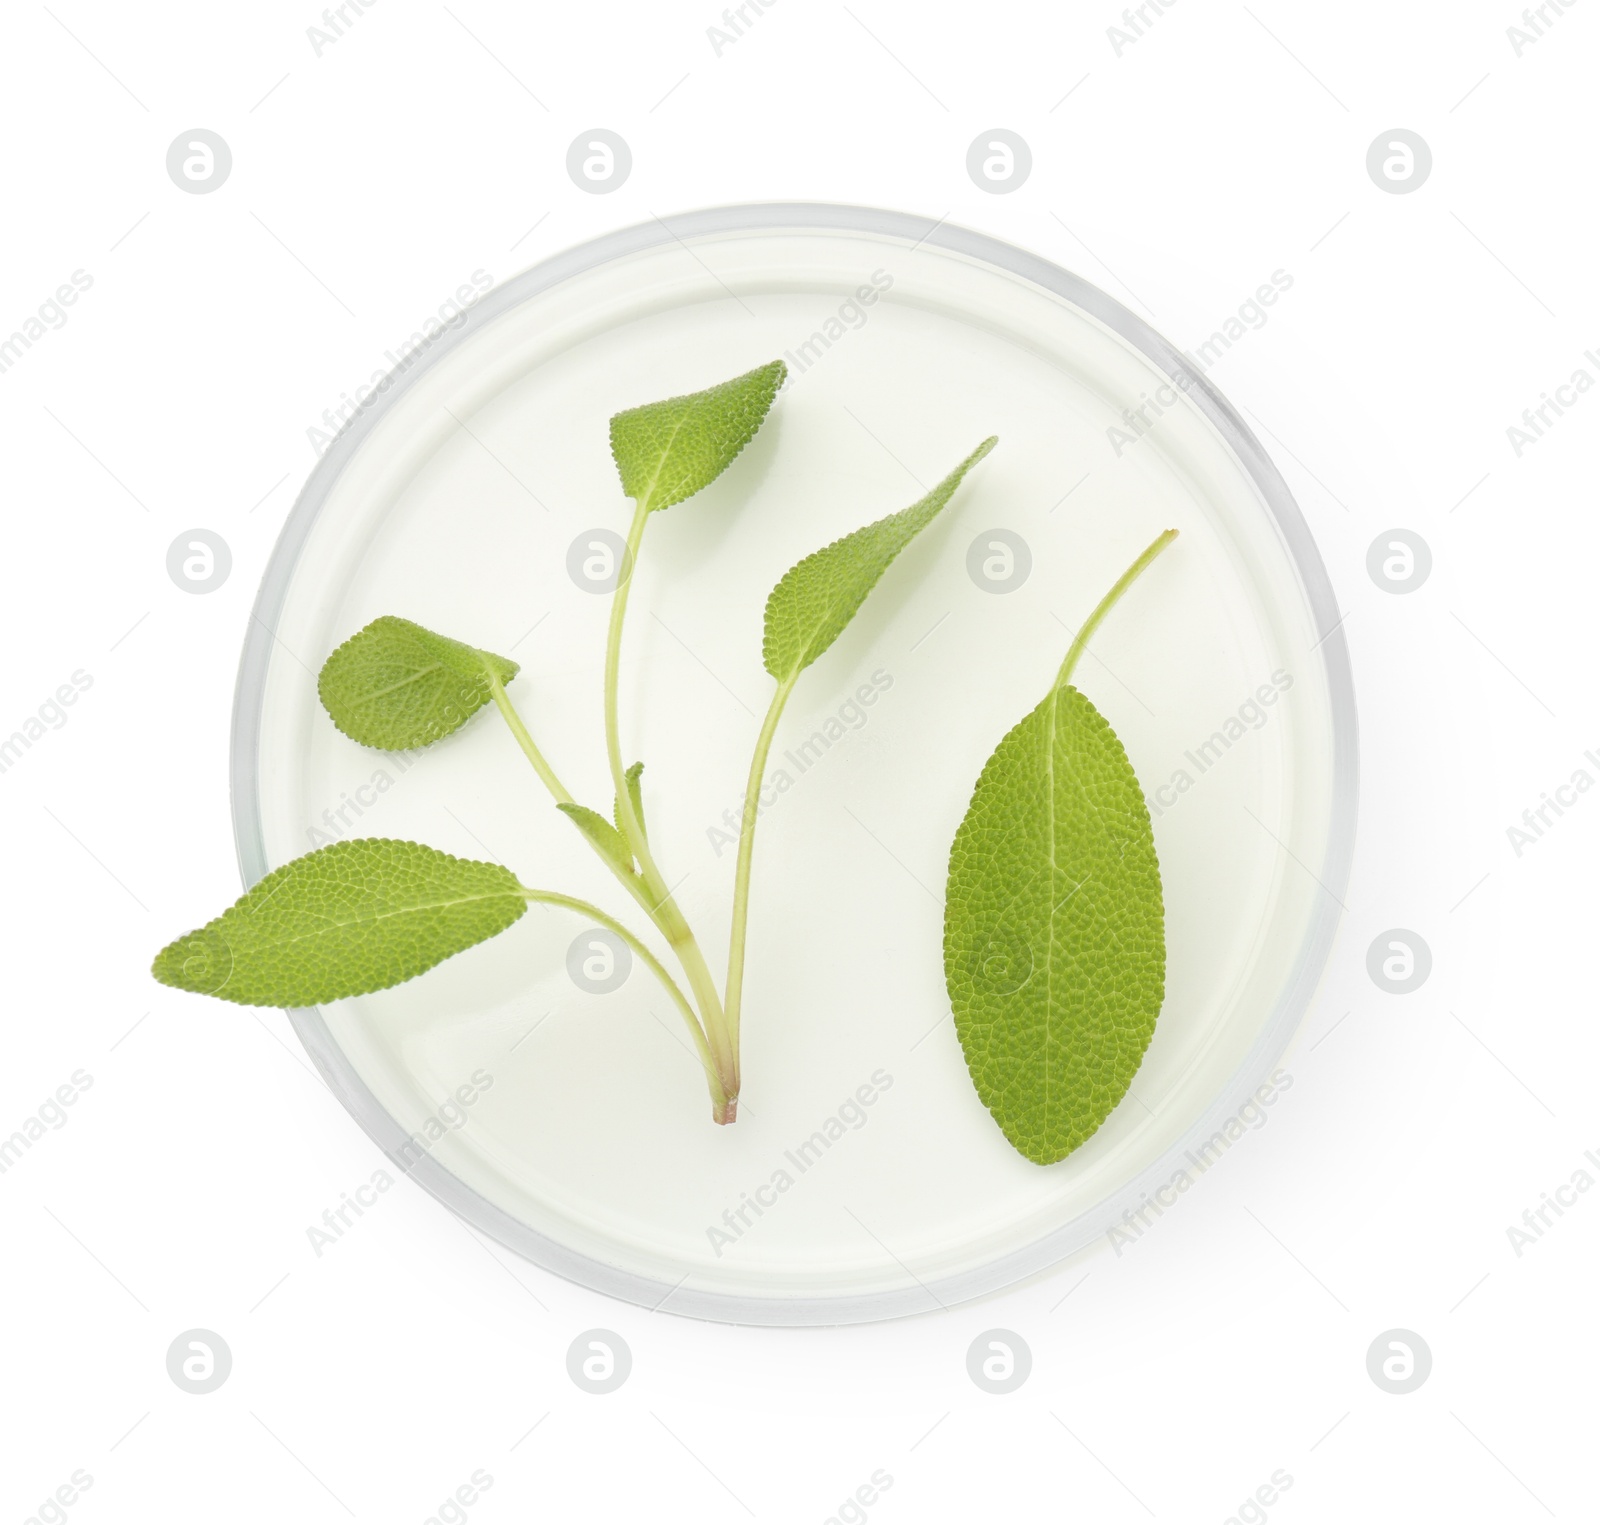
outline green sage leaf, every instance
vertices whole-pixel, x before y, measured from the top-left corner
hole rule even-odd
[[[571,819],[602,855],[625,871],[631,872],[634,867],[633,854],[621,830],[592,809],[573,803],[558,803],[557,808]]]
[[[767,671],[781,683],[789,682],[819,657],[838,638],[896,557],[944,508],[969,470],[992,450],[997,441],[990,436],[918,503],[855,531],[807,557],[790,569],[773,589],[765,608],[763,659]]]
[[[1060,1160],[1094,1134],[1127,1091],[1152,1036],[1164,995],[1165,959],[1162,888],[1148,809],[1132,766],[1112,728],[1083,694],[1067,684],[1054,691],[1002,740],[984,768],[951,850],[943,944],[946,979],[958,1033],[977,1092],[1011,1143],[1027,1158],[1043,1165]]]
[[[339,842],[298,858],[270,873],[217,918],[160,951],[151,970],[160,983],[246,1005],[304,1007],[397,985],[511,926],[526,910],[526,894],[514,875],[498,864],[460,859],[411,841],[370,838]]]
[[[515,662],[437,634],[408,620],[386,615],[375,620],[338,647],[325,662],[318,680],[319,697],[339,730],[363,745],[386,750],[402,750],[429,744],[455,731],[492,698],[491,676],[503,686],[514,678],[520,669]]]
[[[625,782],[635,817],[639,824],[641,832],[645,832],[645,827],[640,779],[644,766],[643,762],[636,762],[625,771]],[[621,799],[614,799],[613,815],[618,833],[624,833]]]
[[[614,415],[610,422],[611,447],[625,493],[649,511],[667,508],[697,493],[717,478],[736,458],[761,426],[788,369],[779,359],[703,391],[637,407]]]

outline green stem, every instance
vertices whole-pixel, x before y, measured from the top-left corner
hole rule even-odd
[[[714,1009],[720,1016],[721,1006],[700,951],[676,906],[666,894],[653,861],[649,864],[650,874],[634,874],[595,849],[602,861],[662,932],[684,963],[693,988],[698,990],[695,964],[698,960],[699,980],[710,992]],[[542,754],[499,681],[491,674],[489,678],[493,700],[525,754],[557,803],[569,804],[576,802]]]
[[[1176,529],[1169,529],[1154,539],[1124,573],[1092,612],[1079,631],[1068,651],[1056,678],[1055,689],[1060,689],[1068,683],[1078,661],[1089,640],[1112,609],[1131,585],[1179,533]]]
[[[618,719],[618,699],[621,640],[629,593],[649,513],[644,500],[639,500],[628,532],[624,565],[618,569],[618,580],[613,597],[608,628],[604,676],[604,721],[608,762],[618,803],[617,808],[629,846],[642,864],[641,848],[648,852],[642,823],[638,820],[626,782],[621,752]]]
[[[491,674],[489,678],[493,700],[524,753],[555,800],[562,805],[576,802],[544,757],[498,679]],[[596,849],[597,854],[618,880],[638,902],[665,936],[671,940],[672,932],[657,913],[657,899],[650,895],[638,876],[621,867]]]
[[[575,804],[573,796],[568,792],[546,760],[507,695],[501,682],[493,672],[487,673],[493,700],[516,740],[543,783],[559,804]]]
[[[490,672],[489,679],[493,700],[516,740],[546,787],[558,803],[572,804],[574,799],[544,757],[498,679]],[[652,893],[642,879],[595,849],[600,859],[642,908],[678,952],[682,935],[681,928],[661,913],[660,897]],[[684,999],[675,982],[672,989],[680,1002]],[[694,977],[691,971],[691,989]]]
[[[604,715],[607,756],[623,834],[638,864],[645,897],[639,897],[673,947],[700,1008],[707,1035],[721,1071],[727,1098],[727,1115],[718,1121],[733,1121],[739,1087],[737,1057],[724,1018],[722,1002],[696,938],[673,897],[651,851],[627,785],[620,744],[618,702],[621,643],[629,593],[650,511],[645,500],[638,500],[627,537],[625,559],[615,591],[609,620],[604,675]]]
[[[591,919],[620,936],[656,975],[679,1009],[690,1031],[707,1077],[716,1116],[728,1110],[729,1099],[696,1014],[669,973],[647,946],[624,925],[591,903],[554,892],[536,890],[521,886],[528,901],[564,907]]]
[[[771,747],[779,720],[796,680],[797,674],[780,684],[773,697],[756,742],[745,793],[737,861],[730,936],[729,966],[725,992],[725,1013],[735,1064],[738,1060],[749,897],[754,842],[761,788]]]

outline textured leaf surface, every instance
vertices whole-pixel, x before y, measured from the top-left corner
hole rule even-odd
[[[948,875],[944,946],[947,986],[970,1073],[981,1098],[1013,1145],[1029,1159],[1045,1165],[1061,1159],[1094,1134],[1126,1092],[1150,1042],[1164,994],[1165,953],[1161,883],[1148,810],[1132,766],[1111,727],[1082,693],[1067,685],[1047,698],[1003,739],[985,767],[953,844]]]
[[[917,504],[853,532],[802,560],[787,572],[770,594],[765,610],[763,659],[766,670],[781,683],[788,681],[817,659],[838,638],[896,557],[943,509],[969,470],[991,450],[997,441],[991,436]]]
[[[491,698],[490,673],[507,685],[520,670],[517,663],[437,634],[408,620],[386,615],[372,622],[334,651],[325,662],[318,683],[319,696],[338,729],[361,744],[387,750],[401,750],[428,744],[456,730]]]
[[[513,874],[498,864],[459,859],[426,846],[401,840],[354,839],[319,849],[271,872],[214,921],[161,950],[151,972],[163,984],[247,1005],[302,1007],[395,986],[511,926],[526,910],[525,892]]]
[[[787,370],[783,361],[774,361],[706,390],[642,406],[616,414],[610,421],[611,447],[625,493],[651,511],[669,507],[704,489],[730,465],[760,428]]]
[[[639,824],[641,832],[645,830],[641,785],[640,780],[644,766],[642,762],[635,762],[624,773],[625,782],[635,817]],[[624,832],[621,803],[620,799],[615,799],[614,804],[613,816],[619,834]]]
[[[631,871],[634,866],[632,853],[619,828],[591,809],[574,803],[559,803],[556,807],[573,820],[586,837],[607,858],[625,871]]]

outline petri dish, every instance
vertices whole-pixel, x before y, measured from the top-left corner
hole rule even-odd
[[[885,209],[759,204],[693,212],[607,235],[533,266],[406,351],[317,462],[270,558],[241,661],[230,762],[236,839],[245,883],[315,846],[357,835],[401,837],[512,866],[524,880],[621,910],[616,889],[550,802],[492,709],[437,746],[402,756],[365,751],[334,730],[316,700],[315,673],[329,650],[376,615],[396,613],[521,662],[512,697],[571,790],[602,811],[610,804],[600,721],[606,578],[629,512],[607,450],[607,418],[620,408],[702,387],[782,354],[791,374],[765,429],[710,490],[653,518],[633,587],[620,702],[624,750],[642,760],[651,842],[715,968],[725,956],[736,817],[768,680],[759,660],[765,594],[792,562],[846,531],[908,504],[991,432],[1001,442],[795,691],[772,757],[757,840],[739,1123],[714,1127],[699,1068],[661,990],[570,914],[537,907],[502,936],[393,991],[289,1014],[299,1038],[351,1115],[400,1170],[482,1232],[560,1276],[647,1308],[750,1325],[844,1324],[938,1310],[1046,1272],[1171,1204],[1262,1108],[1327,961],[1350,864],[1357,807],[1356,715],[1347,653],[1325,568],[1286,484],[1255,437],[1192,360],[1092,284],[1032,254],[972,231]],[[949,844],[987,754],[1044,692],[1078,623],[1154,533],[1182,533],[1097,635],[1076,679],[1121,735],[1150,799],[1168,909],[1167,1003],[1133,1089],[1095,1137],[1065,1161],[1041,1169],[1012,1151],[971,1089],[942,984],[942,890]]]

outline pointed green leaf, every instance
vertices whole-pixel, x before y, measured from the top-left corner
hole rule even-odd
[[[500,865],[456,858],[421,844],[389,839],[353,839],[328,846],[292,861],[267,875],[218,918],[164,948],[151,969],[160,983],[246,1005],[305,1007],[398,985],[513,924],[526,910],[526,894],[514,875]]]
[[[943,509],[968,471],[992,449],[997,439],[991,436],[923,498],[909,508],[863,527],[803,559],[787,572],[772,591],[766,604],[763,655],[765,668],[780,683],[789,681],[813,662],[838,638],[895,558]]]
[[[505,685],[517,675],[519,664],[437,634],[407,620],[385,615],[369,624],[335,650],[326,660],[318,681],[319,696],[338,729],[362,745],[388,750],[401,750],[426,745],[456,730],[492,697],[490,675]]]
[[[625,493],[648,510],[668,508],[705,488],[729,466],[759,429],[788,370],[780,359],[703,391],[619,412],[610,421],[611,447]]]
[[[944,938],[945,974],[959,1037],[978,1093],[1013,1146],[1040,1165],[1060,1160],[1091,1137],[1125,1094],[1150,1041],[1163,1000],[1165,967],[1162,891],[1149,814],[1133,768],[1109,724],[1078,690],[1059,687],[1003,739],[982,772],[950,853]]]
[[[636,819],[643,834],[645,828],[640,779],[644,766],[642,762],[636,762],[627,769],[624,776],[626,785]],[[618,833],[624,833],[621,800],[617,798],[614,802],[614,818]]]
[[[620,830],[598,813],[586,807],[573,803],[558,803],[557,808],[573,820],[588,839],[606,858],[625,871],[632,872],[634,865],[632,852]]]

